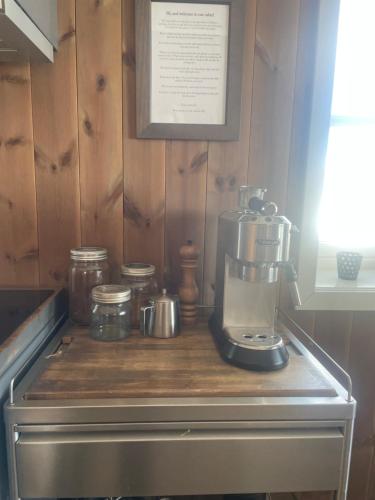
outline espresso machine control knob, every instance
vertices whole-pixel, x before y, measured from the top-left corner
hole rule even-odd
[[[278,208],[275,202],[267,201],[257,198],[258,197],[254,197],[249,200],[249,209],[252,211],[260,213],[261,215],[272,216],[276,215],[278,211]]]

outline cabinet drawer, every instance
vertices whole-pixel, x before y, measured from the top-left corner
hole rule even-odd
[[[338,487],[344,437],[338,428],[299,429],[219,429],[211,430],[187,428],[158,431],[106,431],[103,424],[104,431],[21,433],[16,445],[16,462],[19,496],[23,498],[52,497],[151,496],[238,493],[285,491],[334,490]]]

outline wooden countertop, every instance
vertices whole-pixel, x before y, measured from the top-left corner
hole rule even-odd
[[[276,372],[252,372],[229,365],[221,359],[207,325],[203,325],[185,329],[180,336],[173,339],[159,339],[142,337],[139,332],[135,332],[128,338],[122,341],[106,343],[90,339],[87,329],[73,326],[68,329],[63,337],[65,344],[61,346],[58,354],[50,358],[47,366],[26,391],[25,398],[30,400],[91,399],[151,397],[226,397],[277,396],[335,396],[336,392],[327,379],[311,362],[289,345],[290,359],[288,366]]]

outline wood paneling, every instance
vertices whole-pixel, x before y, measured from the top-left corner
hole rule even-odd
[[[334,500],[334,492],[311,492],[313,493],[308,492],[306,493],[285,493],[273,494],[270,496],[270,500]]]
[[[351,480],[349,492],[350,500],[361,498],[374,498],[368,495],[371,481],[371,469],[374,452],[375,420],[375,404],[374,391],[375,369],[374,357],[375,349],[375,312],[356,312],[353,317],[352,333],[350,338],[349,369],[353,382],[353,392],[358,404],[354,437],[353,461],[351,471]]]
[[[154,264],[157,269],[158,282],[162,281],[164,273],[164,236],[165,214],[165,141],[149,140],[136,140],[135,63],[134,0],[123,0],[123,150],[124,174],[124,258],[125,262],[142,261]]]
[[[122,146],[122,42],[121,2],[117,0],[79,0],[76,4],[77,68],[78,107],[79,125],[79,142],[82,244],[87,245],[100,245],[108,248],[112,262],[117,265],[123,261],[123,177]]]
[[[197,272],[197,282],[199,290],[202,291],[203,273],[203,268],[205,217],[207,169],[207,143],[191,141],[167,141],[166,155],[166,284],[171,290],[176,291],[180,278],[180,266],[179,247],[188,240],[192,240],[201,251]]]
[[[44,286],[54,286],[66,284],[70,248],[80,245],[80,216],[77,99],[75,18],[75,4],[73,0],[66,0],[64,5],[59,3],[59,50],[56,55],[54,64],[43,64],[32,66],[31,72],[35,166],[38,218],[40,284]]]
[[[352,332],[353,317],[353,313],[349,311],[332,312],[328,311],[321,311],[315,314],[314,334],[314,338],[332,357],[333,355],[335,359],[343,368],[347,369],[349,360],[350,350],[350,340]]]
[[[288,185],[287,200],[287,214],[299,228],[302,220],[302,213],[301,208],[303,204],[305,167],[307,159],[307,152],[310,122],[306,117],[310,116],[312,103],[312,90],[315,62],[316,38],[320,0],[300,0],[299,27],[296,68],[294,98],[293,117],[290,152],[288,175],[290,181]]]
[[[287,188],[294,89],[295,71],[297,48],[299,12],[299,0],[258,0],[257,12],[253,90],[248,181],[249,184],[267,187],[269,198],[276,202],[281,209],[285,209],[285,203]]]
[[[28,64],[15,66],[0,63],[0,243],[1,247],[0,258],[0,282],[5,285],[35,285],[39,283],[37,221],[33,145],[33,132],[31,98],[30,69]]]
[[[168,287],[175,288],[179,279],[179,245],[192,238],[202,250],[198,280],[205,303],[212,303],[215,269],[217,217],[220,212],[235,205],[239,185],[247,181],[269,187],[269,197],[279,203],[282,211],[288,200],[288,216],[297,223],[300,211],[310,104],[319,0],[246,0],[245,37],[241,129],[240,141],[230,143],[139,140],[135,138],[135,89],[134,0],[60,0],[60,47],[54,65],[31,66],[27,65],[0,65],[0,285],[52,285],[64,283],[70,247],[80,244],[100,244],[108,247],[113,261],[144,260],[156,264],[160,283],[165,276]],[[358,404],[358,416],[355,432],[349,500],[375,500],[375,457],[374,450],[375,395],[373,390],[375,345],[374,315],[365,313],[298,312],[293,317],[351,372]],[[321,494],[284,495],[280,498],[319,500],[330,498]],[[287,305],[287,297],[282,295],[283,304]]]
[[[253,69],[256,18],[256,1],[248,0],[246,4],[243,59],[242,92],[242,104],[241,127],[239,141],[233,142],[210,142],[208,148],[208,165],[206,211],[204,270],[204,300],[206,304],[214,304],[214,289],[216,258],[216,249],[218,218],[219,214],[230,208],[235,208],[237,203],[239,185],[246,184],[247,176],[247,168],[249,148]]]
[[[333,492],[322,492],[316,493],[308,492],[306,493],[300,493],[295,495],[295,500],[334,500],[335,496]]]

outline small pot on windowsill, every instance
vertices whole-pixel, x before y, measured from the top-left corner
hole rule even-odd
[[[341,251],[336,253],[338,278],[345,280],[350,280],[354,281],[357,280],[361,265],[363,257],[360,253],[357,252]]]

